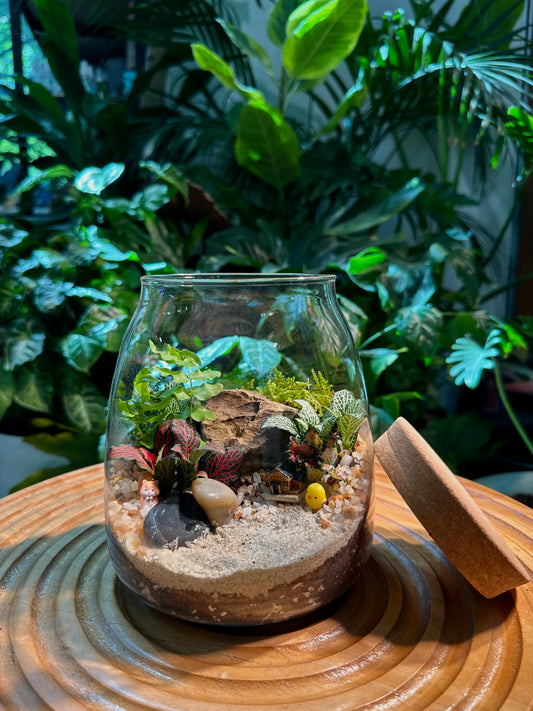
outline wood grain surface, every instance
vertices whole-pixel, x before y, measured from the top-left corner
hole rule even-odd
[[[99,465],[58,477],[0,500],[0,709],[75,711],[79,709],[167,709],[173,711],[334,711],[362,709],[415,711],[419,709],[475,709],[521,711],[533,708],[533,585],[528,584],[489,600],[477,593],[451,565],[411,513],[379,466],[376,472],[376,530],[373,554],[361,580],[342,599],[311,617],[268,628],[237,630],[204,627],[168,618],[150,609],[118,583],[107,554],[103,521],[103,467]],[[532,510],[500,494],[470,482],[463,483],[524,563],[533,569],[533,529]]]

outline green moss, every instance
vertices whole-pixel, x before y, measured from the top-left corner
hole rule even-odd
[[[312,369],[312,379],[305,382],[296,380],[296,378],[283,375],[279,370],[274,369],[274,375],[263,387],[258,389],[261,394],[277,402],[290,405],[294,407],[299,407],[297,400],[306,400],[311,404],[321,417],[326,407],[330,404],[333,393],[333,388],[320,371],[317,373]]]

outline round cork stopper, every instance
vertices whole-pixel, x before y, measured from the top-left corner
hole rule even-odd
[[[443,552],[459,571],[483,596],[490,598],[532,580],[533,574],[516,556],[487,517],[464,488],[458,479],[417,431],[403,418],[398,418],[375,443],[375,452],[387,474],[412,511]]]

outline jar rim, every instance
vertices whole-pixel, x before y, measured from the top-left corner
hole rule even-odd
[[[337,277],[333,274],[276,273],[229,273],[183,273],[151,275],[141,276],[141,283],[146,285],[161,284],[200,285],[217,283],[225,285],[230,284],[234,286],[241,284],[273,284],[278,283],[283,284],[300,283],[327,284],[334,283]]]

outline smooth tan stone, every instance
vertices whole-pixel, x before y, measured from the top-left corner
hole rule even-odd
[[[199,477],[193,481],[191,488],[193,495],[206,514],[211,524],[216,526],[223,525],[231,520],[238,506],[238,500],[236,495],[230,487],[223,483],[217,480],[204,477]]]

